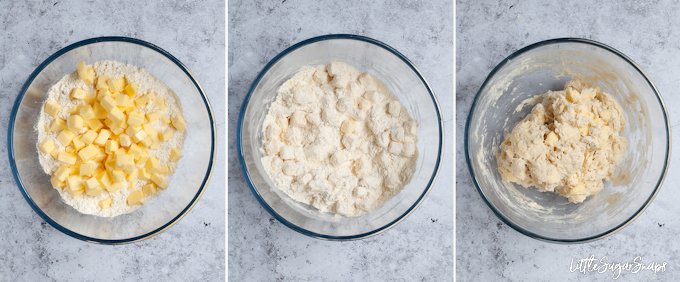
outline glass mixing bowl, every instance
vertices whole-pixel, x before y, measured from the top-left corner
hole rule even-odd
[[[670,130],[667,114],[658,91],[650,81],[630,59],[613,48],[594,41],[583,39],[563,38],[535,43],[514,53],[500,63],[489,75],[477,94],[468,117],[465,135],[465,151],[472,178],[481,196],[502,221],[522,233],[531,237],[548,241],[568,243],[592,241],[621,229],[637,217],[652,201],[664,178],[669,163],[670,147]],[[530,112],[532,106],[518,107],[525,99],[553,90],[563,90],[565,82],[577,78],[599,87],[618,101],[625,112],[626,126],[623,134],[630,143],[624,158],[617,167],[611,181],[607,181],[603,190],[580,204],[570,204],[565,198],[554,193],[543,193],[517,185],[503,182],[497,170],[496,153],[505,135],[513,126]]]
[[[200,86],[185,66],[169,53],[154,45],[137,39],[122,37],[101,37],[84,40],[65,47],[49,57],[35,69],[24,85],[13,107],[9,124],[8,145],[10,165],[21,193],[38,215],[55,228],[72,237],[86,241],[107,244],[131,243],[151,237],[164,231],[178,221],[196,204],[208,181],[214,161],[215,137],[214,121],[208,100]],[[187,124],[187,134],[182,152],[183,156],[170,180],[169,187],[134,212],[112,218],[107,218],[82,214],[63,202],[58,193],[51,185],[49,176],[44,173],[39,163],[36,146],[37,136],[35,125],[49,88],[65,75],[74,71],[77,63],[83,61],[91,63],[100,60],[114,60],[135,65],[144,68],[174,91],[181,103]]]
[[[290,228],[303,234],[318,238],[337,240],[359,239],[381,232],[394,225],[404,218],[416,208],[430,189],[439,167],[442,149],[442,119],[436,99],[427,83],[410,61],[400,53],[383,43],[370,38],[354,35],[326,35],[305,40],[290,47],[279,54],[268,63],[256,78],[243,104],[238,123],[237,142],[238,151],[244,175],[255,197],[272,216]],[[415,172],[411,180],[400,193],[385,203],[382,207],[358,217],[345,217],[320,212],[312,207],[295,201],[277,188],[264,170],[261,161],[261,127],[269,105],[275,98],[278,87],[304,66],[329,63],[334,60],[343,61],[371,74],[384,82],[389,89],[393,92],[419,125],[417,136],[418,157]]]

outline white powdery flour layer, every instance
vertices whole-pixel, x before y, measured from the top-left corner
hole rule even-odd
[[[381,82],[370,75],[342,62],[333,62],[326,65],[304,67],[278,89],[275,101],[271,104],[262,126],[263,133],[262,164],[275,185],[295,200],[312,206],[323,212],[330,212],[346,216],[358,216],[375,209],[402,190],[414,173],[417,155],[416,140],[417,124],[394,95]]]

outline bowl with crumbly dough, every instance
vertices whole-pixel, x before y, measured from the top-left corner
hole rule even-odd
[[[243,104],[238,123],[237,136],[237,149],[246,181],[259,203],[275,218],[297,232],[317,238],[333,240],[361,239],[381,232],[400,222],[420,204],[430,189],[439,168],[442,150],[442,120],[435,96],[423,77],[405,56],[382,42],[362,36],[338,34],[315,37],[298,43],[281,52],[268,63],[254,81]]]
[[[65,47],[43,61],[29,76],[17,98],[10,117],[8,136],[8,152],[11,168],[20,191],[32,209],[45,221],[63,233],[80,240],[104,244],[124,244],[146,239],[165,231],[192,209],[204,191],[210,176],[214,160],[215,138],[214,120],[207,97],[188,69],[176,58],[157,46],[138,39],[123,37],[99,37],[81,41]]]
[[[638,217],[654,198],[666,174],[670,157],[670,130],[667,113],[660,95],[650,80],[631,59],[609,46],[588,39],[562,38],[539,42],[520,49],[505,59],[492,70],[478,91],[467,119],[465,135],[465,153],[474,184],[485,202],[502,221],[525,235],[541,240],[560,243],[579,243],[600,239],[621,229]]]

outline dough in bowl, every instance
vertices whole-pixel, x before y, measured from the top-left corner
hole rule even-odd
[[[500,149],[496,156],[498,168],[503,180],[526,187],[533,187],[543,192],[548,191],[557,193],[565,197],[572,203],[581,203],[588,197],[595,195],[603,189],[604,182],[610,179],[616,166],[621,160],[628,141],[620,135],[624,129],[625,121],[621,107],[611,96],[578,80],[572,80],[565,85],[565,90],[548,92],[535,98],[537,103],[529,114],[515,126],[500,145]]]

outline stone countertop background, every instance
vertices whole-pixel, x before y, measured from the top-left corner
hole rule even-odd
[[[666,271],[655,274],[649,272],[633,274],[624,272],[619,281],[644,280],[680,281],[680,244],[676,239],[680,229],[680,195],[675,189],[680,183],[680,174],[676,173],[680,161],[677,154],[673,155],[668,175],[656,199],[641,216],[630,225],[612,236],[590,243],[574,245],[559,245],[530,239],[500,222],[483,201],[471,182],[463,150],[464,125],[474,96],[492,68],[511,53],[534,42],[557,37],[581,37],[600,41],[617,49],[634,60],[656,85],[664,99],[672,127],[680,123],[680,97],[676,94],[680,77],[680,20],[677,16],[680,6],[677,1],[527,1],[457,1],[457,45],[456,126],[458,134],[456,138],[457,226],[456,277],[461,281],[551,281],[612,280],[613,274],[609,272],[604,274],[569,272],[571,259],[585,258],[594,255],[596,259],[607,256],[610,262],[626,262],[640,255],[644,262],[667,262]],[[678,141],[675,137],[672,147],[678,148]]]
[[[277,221],[260,206],[245,183],[237,157],[235,143],[237,117],[248,89],[258,73],[270,59],[290,45],[314,36],[335,33],[353,33],[368,36],[387,43],[407,56],[421,71],[437,95],[443,114],[445,130],[444,156],[453,154],[453,88],[452,74],[453,48],[452,3],[447,1],[311,1],[230,1],[228,22],[229,44],[229,73],[228,123],[229,127],[228,204],[228,270],[230,281],[301,281],[446,281],[453,277],[453,178],[452,157],[444,158],[437,180],[428,196],[416,211],[395,227],[377,236],[362,240],[346,242],[330,242],[307,237],[292,230]]]
[[[102,279],[109,281],[224,281],[225,196],[224,188],[224,63],[224,1],[214,1],[210,3],[186,3],[182,1],[153,1],[139,6],[137,1],[52,1],[0,1],[0,28],[2,32],[0,43],[0,154],[0,281],[91,281]],[[191,69],[211,100],[216,119],[218,147],[216,163],[210,183],[197,205],[179,222],[165,232],[148,240],[129,245],[105,246],[82,242],[61,233],[42,220],[28,205],[17,188],[8,164],[6,141],[9,116],[14,102],[24,82],[39,63],[62,47],[87,38],[106,35],[120,35],[134,37],[156,44],[174,55]]]

